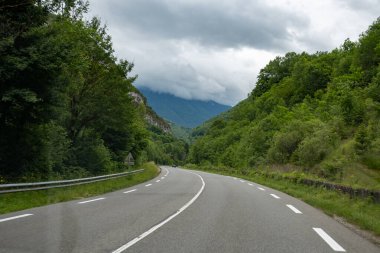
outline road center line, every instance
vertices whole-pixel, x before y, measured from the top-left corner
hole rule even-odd
[[[153,184],[149,184],[145,185],[145,187],[148,187],[152,185]]]
[[[285,205],[292,210],[294,212],[298,214],[302,214],[302,212],[300,211],[292,205],[289,204]]]
[[[277,199],[280,199],[280,197],[274,194],[270,194],[271,196]]]
[[[265,189],[261,187],[257,187],[259,190],[264,191],[265,191]]]
[[[193,198],[182,207],[173,214],[158,224],[154,226],[145,232],[141,234],[135,238],[111,253],[120,253],[124,251],[135,244],[139,241],[146,237],[150,234],[164,225],[174,218],[190,206],[200,195],[203,191],[205,187],[205,183],[202,177],[198,174],[188,171],[186,172],[197,175],[201,180],[202,182],[202,186],[201,188]]]
[[[99,198],[85,201],[79,202],[77,203],[79,204],[83,204],[87,203],[101,200],[106,199],[102,197],[103,198]]]
[[[16,219],[25,217],[33,215],[34,214],[22,214],[24,215],[20,215],[7,218],[1,219],[0,218],[0,223],[3,222]]]
[[[125,193],[130,193],[136,191],[138,189],[133,189],[128,191],[122,192]]]
[[[336,241],[327,234],[323,229],[319,228],[313,228],[314,231],[330,246],[334,251],[345,252],[345,249],[339,245]]]

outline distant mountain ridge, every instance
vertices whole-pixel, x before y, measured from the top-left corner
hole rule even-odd
[[[187,100],[180,98],[170,94],[166,93],[160,93],[153,91],[148,88],[139,87],[139,89],[147,99],[151,107],[162,117],[181,126],[191,128],[198,126],[209,119],[217,115],[230,109],[230,106],[220,104],[213,101]]]

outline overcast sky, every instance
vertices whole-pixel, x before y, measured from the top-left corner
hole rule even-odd
[[[180,97],[190,99],[212,100],[224,104],[233,105],[245,98],[255,85],[257,74],[270,60],[289,51],[313,53],[317,51],[326,51],[338,47],[347,38],[357,41],[358,37],[380,14],[380,0],[319,0],[315,1],[303,0],[90,0],[90,15],[100,17],[103,23],[107,24],[109,32],[112,37],[117,57],[125,59],[135,63],[134,73],[139,75],[135,85],[148,87],[156,91],[167,92]]]

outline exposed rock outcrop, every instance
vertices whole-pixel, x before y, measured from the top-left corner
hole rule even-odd
[[[146,100],[140,93],[136,92],[130,92],[129,94],[133,100],[137,107],[138,106],[143,106],[145,109],[145,115],[144,117],[147,123],[150,125],[160,128],[163,132],[167,133],[171,132],[171,128],[168,122],[167,122],[156,114],[151,107],[147,104]]]

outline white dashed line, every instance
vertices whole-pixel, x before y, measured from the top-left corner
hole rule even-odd
[[[157,182],[157,183],[161,181],[159,180],[154,181]]]
[[[132,190],[131,190],[123,192],[124,193],[130,193],[136,191],[138,189],[134,189]]]
[[[289,204],[285,205],[292,210],[294,212],[298,214],[302,214],[302,212],[300,211],[292,205]]]
[[[265,189],[261,187],[258,187],[256,188],[262,191],[265,191]]]
[[[252,183],[248,183],[249,186],[253,186],[253,184]]]
[[[33,215],[34,214],[22,214],[24,215],[20,215],[7,218],[1,219],[0,218],[0,222],[3,222],[16,219],[25,217]]]
[[[341,252],[345,252],[345,249],[339,245],[336,241],[327,234],[323,229],[319,228],[313,228],[313,229],[328,245],[335,251]]]
[[[126,250],[130,247],[137,243],[139,241],[146,237],[167,223],[178,215],[190,206],[200,195],[203,191],[205,186],[205,182],[201,176],[197,174],[192,172],[187,172],[196,175],[201,179],[202,183],[202,187],[201,188],[193,198],[182,207],[173,214],[166,219],[148,230],[122,246],[111,253],[120,253]]]
[[[83,204],[87,203],[101,200],[106,199],[104,198],[99,198],[95,199],[85,201],[79,202],[77,203],[79,204]]]
[[[165,179],[165,177],[161,177],[161,180]]]
[[[270,194],[271,196],[277,199],[280,199],[280,197],[274,194]]]
[[[244,180],[240,180],[240,182],[244,183],[245,181]]]
[[[149,184],[145,185],[145,187],[148,187],[152,185],[153,184]]]

